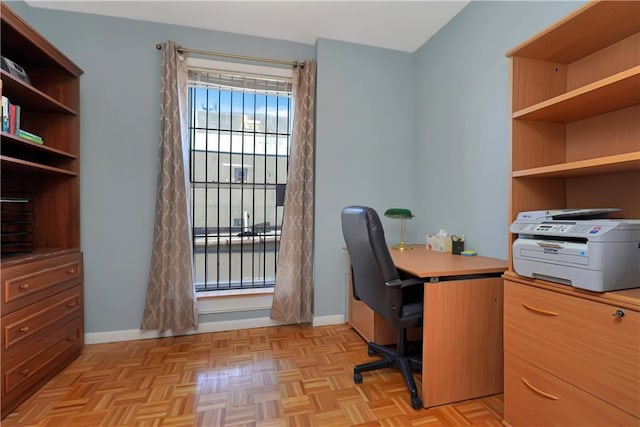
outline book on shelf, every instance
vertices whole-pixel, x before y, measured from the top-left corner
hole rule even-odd
[[[2,96],[2,131],[5,132],[9,132],[9,101],[7,97],[6,96]]]
[[[15,105],[15,126],[16,134],[19,129],[20,129],[21,123],[21,106],[19,105]]]
[[[9,103],[9,133],[16,135],[16,105],[14,104]]]
[[[17,136],[23,139],[24,139],[41,144],[43,144],[43,139],[41,136],[34,134],[20,128],[17,132]]]
[[[21,125],[21,109],[20,105],[14,104],[5,96],[2,96],[2,131],[8,133],[16,135]]]

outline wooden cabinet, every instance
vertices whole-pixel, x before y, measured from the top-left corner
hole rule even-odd
[[[504,336],[505,366],[504,413],[505,421],[512,426],[529,425],[638,425],[640,421],[640,288],[599,294],[574,289],[568,286],[539,281],[532,282],[508,273],[504,285]]]
[[[568,16],[509,52],[511,80],[511,166],[509,204],[509,221],[513,222],[519,212],[565,208],[622,208],[616,217],[632,219],[640,216],[640,1],[594,1],[587,3]],[[512,425],[640,425],[640,288],[614,292],[595,293],[537,279],[533,280],[517,276],[513,269],[513,255],[510,250],[508,270],[505,274],[504,309],[505,423]],[[509,234],[510,247],[518,236]]]
[[[638,426],[638,419],[608,403],[599,397],[588,393],[520,358],[507,352],[505,356],[505,386],[505,405],[504,416],[507,423],[512,426],[581,426],[585,425],[594,426]]]
[[[502,281],[500,277],[468,277],[464,279],[429,283],[425,285],[424,310],[422,397],[425,407],[429,407],[501,393],[503,389],[503,360],[502,345],[503,341],[502,318],[503,296]]]
[[[83,347],[83,291],[82,254],[80,250],[79,169],[79,80],[82,70],[20,18],[3,2],[1,6],[1,54],[22,67],[29,78],[25,79],[4,70],[0,71],[2,95],[20,109],[19,128],[42,137],[42,144],[22,138],[16,131],[0,132],[1,203],[1,302],[1,385],[0,400],[4,417],[78,355]]]
[[[76,250],[63,250],[46,255],[23,256],[17,259],[3,261],[0,273],[1,306],[0,347],[2,357],[0,371],[0,399],[2,403],[2,418],[9,413],[81,353],[84,341],[83,316],[83,274],[82,253]]]

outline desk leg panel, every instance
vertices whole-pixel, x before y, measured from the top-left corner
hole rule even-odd
[[[493,394],[501,393],[503,389],[503,344],[502,327],[503,293],[502,279],[498,277],[431,283],[425,285],[424,304],[422,394],[425,408]]]

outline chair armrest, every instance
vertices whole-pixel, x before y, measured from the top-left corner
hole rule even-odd
[[[418,285],[423,285],[425,281],[425,280],[417,278],[410,278],[404,280],[396,279],[386,282],[385,283],[386,286],[393,287],[398,287],[403,288]]]

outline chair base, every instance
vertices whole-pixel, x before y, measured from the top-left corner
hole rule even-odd
[[[423,405],[418,393],[412,371],[422,369],[422,362],[420,357],[404,355],[402,351],[398,352],[372,342],[368,342],[368,353],[370,357],[377,353],[384,358],[378,360],[358,365],[354,367],[354,381],[357,385],[363,381],[361,373],[374,370],[389,368],[399,369],[410,392],[411,405],[413,409],[422,409]]]

